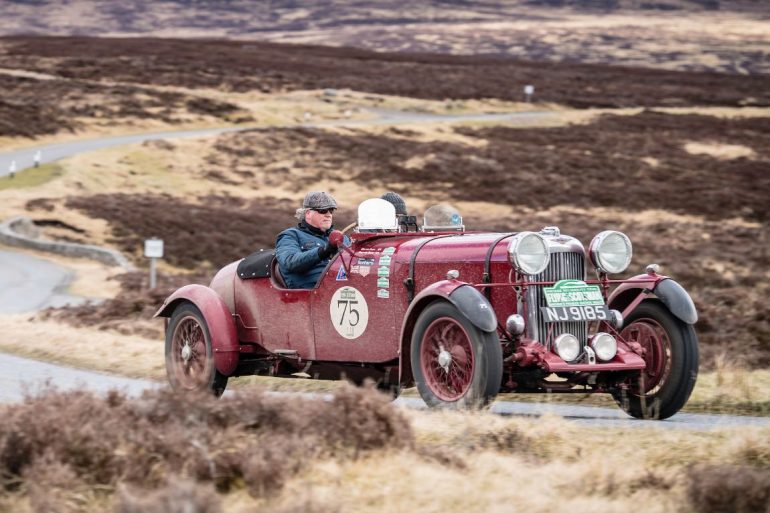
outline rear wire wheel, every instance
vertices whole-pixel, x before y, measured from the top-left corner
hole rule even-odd
[[[617,388],[611,393],[619,406],[631,416],[644,419],[665,419],[677,413],[687,402],[696,382],[699,363],[699,354],[698,341],[693,327],[674,316],[663,303],[655,299],[649,299],[642,302],[629,316],[620,336],[625,340],[639,343],[645,351],[644,358],[647,366],[630,384],[627,392]]]
[[[218,372],[215,365],[210,333],[206,321],[199,309],[191,303],[184,303],[175,309],[170,319],[166,333],[165,354],[167,377],[173,389],[184,391],[209,391],[218,397],[222,395],[227,385],[228,377]]]
[[[453,304],[441,301],[428,306],[419,316],[412,335],[411,354],[412,371],[420,395],[429,406],[451,409],[476,408],[484,406],[493,400],[499,391],[502,375],[502,351],[496,333],[487,333],[474,326]]]

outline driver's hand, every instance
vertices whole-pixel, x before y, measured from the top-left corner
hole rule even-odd
[[[339,249],[336,244],[333,244],[330,240],[325,246],[318,249],[318,254],[321,259],[326,259],[336,255]]]

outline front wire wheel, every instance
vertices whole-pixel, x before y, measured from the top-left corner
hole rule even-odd
[[[626,321],[626,326],[621,333],[621,337],[625,340],[639,343],[645,351],[644,358],[646,366],[626,390],[616,389],[611,394],[621,408],[633,417],[647,419],[665,419],[677,413],[687,402],[696,382],[699,362],[698,340],[693,327],[674,316],[661,301],[653,299],[649,299],[642,302],[631,314]]]
[[[170,319],[166,334],[165,355],[167,377],[173,389],[187,391],[196,391],[200,390],[209,391],[218,397],[222,395],[226,387],[228,378],[217,371],[213,357],[211,338],[206,321],[199,309],[191,303],[184,303],[175,309]]]
[[[456,409],[482,407],[492,401],[499,391],[502,375],[502,352],[496,333],[487,333],[474,326],[452,303],[438,302],[427,307],[419,316],[412,335],[411,354],[412,371],[421,397],[429,406]]]

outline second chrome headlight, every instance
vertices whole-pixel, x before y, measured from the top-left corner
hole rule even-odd
[[[528,275],[535,275],[544,271],[548,266],[550,259],[550,255],[547,243],[541,235],[533,232],[521,232],[514,236],[508,246],[508,250],[510,262],[518,272]]]
[[[617,355],[617,343],[614,337],[607,333],[599,332],[592,337],[589,343],[599,359],[603,361],[610,361]]]
[[[616,231],[603,231],[594,237],[589,247],[589,252],[591,260],[594,266],[601,271],[610,274],[620,273],[626,270],[631,261],[632,255],[632,245],[629,238],[623,233]]]

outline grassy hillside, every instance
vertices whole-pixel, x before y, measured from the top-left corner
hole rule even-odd
[[[436,0],[418,2],[362,0],[261,1],[233,0],[229,2],[168,0],[160,1],[142,0],[129,3],[104,2],[96,0],[71,0],[65,3],[49,0],[3,1],[0,34],[185,37],[190,38],[218,38],[356,47],[384,51],[498,55],[540,61],[609,63],[684,70],[709,70],[736,73],[767,73],[768,33],[764,22],[770,9],[767,3],[759,0],[526,0],[473,2]]]

